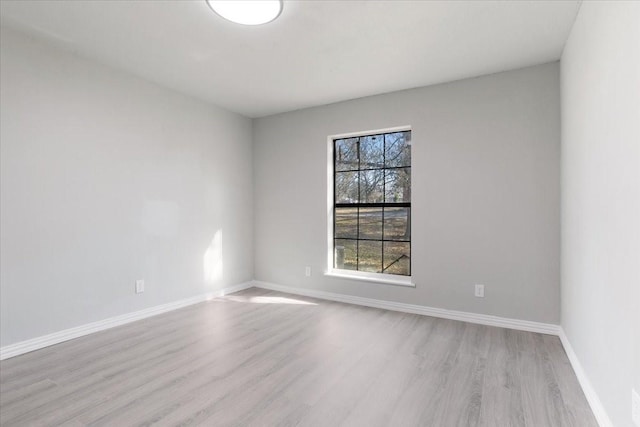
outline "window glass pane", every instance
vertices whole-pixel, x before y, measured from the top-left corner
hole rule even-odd
[[[395,240],[402,240],[409,241],[411,237],[410,222],[410,208],[405,208],[391,207],[393,208],[386,207],[384,210],[384,239]]]
[[[411,274],[410,269],[410,244],[403,242],[383,242],[384,248],[384,273],[388,274],[409,275]]]
[[[334,268],[350,270],[357,270],[357,241],[355,240],[335,239],[334,254]]]
[[[351,138],[347,139],[335,140],[335,171],[358,170],[359,167],[358,160],[358,138]]]
[[[336,203],[358,203],[358,172],[336,172],[335,181],[335,199]]]
[[[335,237],[340,238],[357,239],[358,237],[357,225],[358,217],[358,208],[335,208]]]
[[[360,208],[359,215],[359,239],[375,239],[382,240],[382,208]]]
[[[411,131],[406,131],[334,140],[334,183],[336,204],[348,204],[350,207],[334,207],[334,267],[338,269],[357,270],[367,272],[406,275],[410,275],[411,207],[405,206],[390,206],[386,204],[411,204]],[[378,207],[362,207],[363,204],[374,204]]]
[[[409,143],[411,134],[408,130],[407,132],[399,132],[387,134],[385,136],[385,167],[392,167],[411,166],[411,151]]]
[[[360,154],[361,160],[360,165],[360,169],[384,168],[384,135],[376,135],[374,136],[360,137]]]
[[[382,269],[382,242],[378,241],[370,241],[360,240],[358,250],[358,270],[363,271],[380,273]]]
[[[383,202],[384,184],[384,170],[369,170],[360,172],[360,203],[372,203]]]
[[[411,168],[390,169],[385,169],[385,203],[404,202],[411,202]]]

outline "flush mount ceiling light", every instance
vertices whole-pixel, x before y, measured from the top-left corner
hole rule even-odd
[[[282,0],[206,0],[207,4],[215,13],[232,22],[247,25],[258,25],[267,23],[272,21],[278,17],[283,9]]]

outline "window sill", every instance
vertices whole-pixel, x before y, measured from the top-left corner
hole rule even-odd
[[[415,284],[411,280],[411,276],[401,276],[383,277],[388,275],[384,275],[372,273],[367,273],[355,272],[347,270],[331,270],[324,273],[325,276],[336,278],[360,281],[382,284],[398,286],[411,287],[415,288]]]

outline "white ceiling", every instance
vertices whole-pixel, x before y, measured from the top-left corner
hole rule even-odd
[[[162,85],[199,98],[250,117],[256,117],[371,95],[444,82],[543,63],[559,59],[579,6],[579,1],[285,1],[283,13],[273,22],[262,26],[250,27],[230,23],[215,15],[202,0],[86,1],[23,1],[1,0],[2,24],[23,30],[65,46],[82,55],[130,72]]]

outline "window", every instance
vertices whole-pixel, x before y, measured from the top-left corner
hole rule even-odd
[[[411,130],[404,130],[333,139],[333,269],[392,275],[411,276]]]

